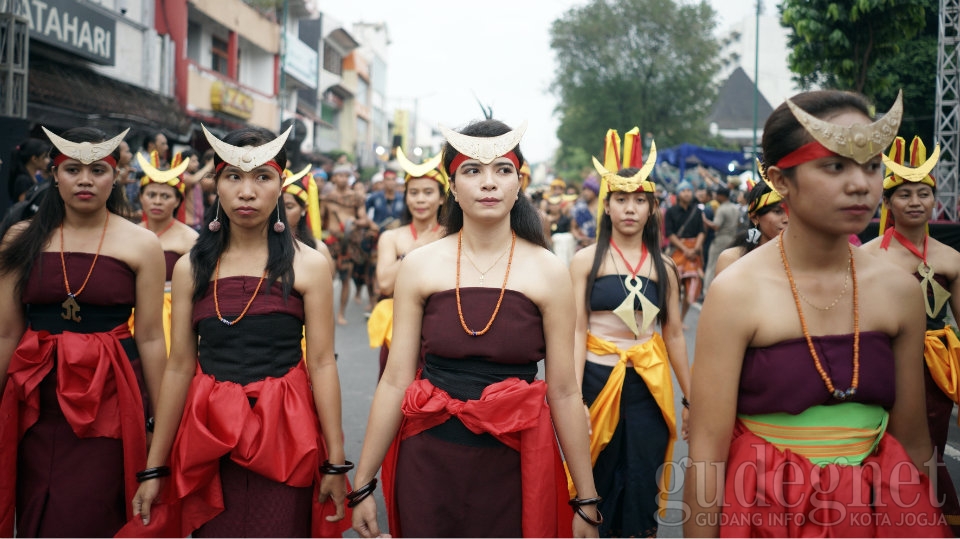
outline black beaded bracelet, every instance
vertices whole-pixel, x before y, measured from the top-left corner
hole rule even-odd
[[[169,476],[171,473],[169,466],[159,466],[157,467],[149,468],[136,473],[136,479],[138,483],[141,483],[148,480],[158,478]]]
[[[326,459],[319,468],[320,473],[326,475],[336,475],[345,474],[354,468],[354,463],[345,459],[344,464],[332,464]]]
[[[687,396],[682,396],[681,402],[682,406],[689,409],[690,407],[690,403],[686,397]]]
[[[374,492],[378,481],[375,477],[371,481],[362,487],[354,490],[346,495],[348,501],[347,506],[349,508],[353,508]]]

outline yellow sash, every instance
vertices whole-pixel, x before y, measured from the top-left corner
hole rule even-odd
[[[369,342],[371,348],[379,348],[385,344],[389,349],[392,338],[392,331],[394,300],[390,298],[379,301],[371,313],[367,323]]]
[[[589,409],[592,431],[590,443],[591,465],[595,464],[599,455],[611,439],[620,420],[620,403],[627,361],[631,362],[634,369],[643,380],[659,406],[669,431],[669,437],[664,462],[668,464],[672,460],[673,444],[676,439],[676,423],[674,406],[673,383],[665,344],[659,333],[654,333],[649,340],[623,351],[614,344],[587,332],[587,350],[598,355],[618,355],[619,359],[603,388]],[[672,466],[665,466],[660,481],[660,516],[665,516],[667,498],[666,493]],[[572,479],[568,477],[568,485],[571,495],[575,495]]]
[[[171,340],[172,302],[172,297],[171,293],[170,282],[167,282],[164,290],[162,310],[162,322],[166,348],[168,356],[170,352]],[[131,310],[131,315],[128,321],[128,327],[131,335],[134,335],[134,325],[135,313]]]
[[[926,331],[925,342],[924,359],[933,379],[941,390],[953,401],[960,403],[960,341],[950,326],[937,330]]]

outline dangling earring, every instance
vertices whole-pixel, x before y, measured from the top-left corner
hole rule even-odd
[[[747,236],[746,240],[749,244],[758,245],[761,235],[760,229],[754,227],[747,230]]]
[[[280,206],[278,203],[277,208],[277,221],[274,223],[273,228],[274,232],[279,234],[285,232],[285,224],[281,221],[280,210]]]
[[[221,231],[221,224],[219,221],[219,214],[220,204],[218,200],[215,217],[208,225],[208,228],[210,231],[215,233]]]

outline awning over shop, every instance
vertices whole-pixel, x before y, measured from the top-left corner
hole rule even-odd
[[[128,127],[150,130],[162,129],[173,134],[187,135],[191,128],[191,120],[172,97],[165,96],[107,77],[88,69],[67,64],[43,57],[31,58],[28,89],[28,115],[31,120],[46,125],[65,127],[85,125],[98,127],[109,133],[117,132]]]

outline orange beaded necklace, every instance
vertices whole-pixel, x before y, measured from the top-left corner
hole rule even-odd
[[[219,278],[220,257],[218,258],[215,270],[213,297],[215,305],[215,311],[218,318],[222,323],[228,326],[236,325],[245,315],[251,306],[263,283],[267,275],[267,270],[265,270],[259,281],[253,294],[240,314],[237,318],[231,321],[224,318],[221,313],[218,300],[217,291],[217,285]]]
[[[463,316],[460,291],[461,258],[462,250],[462,228],[458,235],[458,242],[455,291],[458,316],[462,328],[468,335],[475,336],[481,336],[488,332],[497,316],[503,300],[512,263],[516,241],[516,232],[512,231],[512,239],[507,266],[503,282],[495,309],[491,317],[484,328],[479,331],[471,330],[467,325]]]
[[[803,334],[805,338],[816,369],[830,394],[837,400],[845,400],[855,395],[859,382],[860,331],[859,318],[858,289],[854,255],[852,247],[848,244],[849,256],[849,264],[853,289],[853,329],[854,333],[853,354],[853,371],[851,387],[843,391],[835,388],[832,380],[823,367],[817,354],[803,314],[799,292],[787,259],[783,243],[783,232],[781,231],[778,242],[782,263],[786,272],[798,313]]]
[[[61,303],[64,311],[60,316],[65,320],[70,320],[78,323],[81,321],[80,312],[80,307],[76,299],[82,292],[85,288],[91,276],[98,259],[104,240],[110,215],[108,210],[97,249],[90,267],[83,282],[77,291],[73,292],[69,283],[67,275],[67,271],[64,254],[64,244],[63,225],[62,221],[59,228],[60,240],[60,257],[65,288],[68,297]]]

